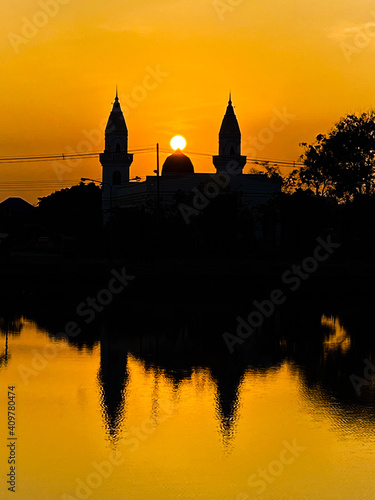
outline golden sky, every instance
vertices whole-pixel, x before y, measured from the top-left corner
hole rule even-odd
[[[117,84],[129,131],[129,149],[150,147],[159,142],[162,148],[169,148],[169,141],[176,133],[185,136],[188,142],[186,152],[217,154],[218,133],[230,90],[242,133],[242,153],[252,157],[297,160],[301,153],[300,142],[312,142],[317,134],[326,132],[345,113],[368,110],[375,103],[375,6],[372,0],[218,0],[176,0],[155,2],[150,0],[14,0],[3,3],[0,24],[1,117],[0,157],[79,151],[99,151],[104,149],[104,125],[110,112]],[[19,195],[33,203],[53,190],[75,184],[80,177],[101,178],[101,167],[97,159],[75,161],[77,162],[0,164],[0,200]],[[134,155],[131,177],[151,175],[155,167],[155,155]],[[215,171],[211,160],[191,155],[196,171]]]

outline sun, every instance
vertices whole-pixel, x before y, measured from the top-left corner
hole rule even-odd
[[[172,138],[170,142],[171,147],[175,150],[180,149],[180,150],[184,149],[186,145],[186,141],[185,138],[179,135],[177,135]]]

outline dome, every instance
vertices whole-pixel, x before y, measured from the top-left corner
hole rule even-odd
[[[181,149],[177,149],[174,153],[167,157],[163,165],[162,170],[162,175],[186,175],[194,173],[194,168],[192,163],[189,157],[182,153]]]

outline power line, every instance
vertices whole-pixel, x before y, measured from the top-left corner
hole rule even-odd
[[[271,164],[275,165],[279,167],[285,167],[289,168],[292,167],[299,168],[305,165],[301,162],[293,161],[284,161],[268,159],[254,158],[255,159],[248,158],[246,163],[251,163],[260,165],[263,163]]]
[[[299,167],[303,166],[303,163],[299,161],[290,160],[280,160],[268,158],[253,158],[247,157],[246,163],[253,163],[257,164],[264,163],[271,163],[281,167]],[[189,156],[197,156],[208,157],[213,158],[211,157],[216,156],[209,153],[189,152]],[[159,150],[163,153],[171,153],[166,149],[162,148]]]
[[[22,156],[4,156],[0,157],[0,164],[8,163],[9,164],[20,163],[62,161],[73,159],[86,159],[98,157],[102,151],[85,152],[64,153],[58,154],[45,154]],[[299,161],[282,160],[269,158],[259,158],[247,157],[247,163],[252,163],[256,164],[265,163],[271,163],[280,167],[300,167],[304,164]],[[137,148],[128,152],[131,154],[143,154],[156,151],[154,146],[149,146],[151,147]],[[210,157],[215,156],[210,153],[193,152],[189,152],[189,155],[193,156]],[[163,153],[170,153],[169,149],[162,148],[159,150]]]
[[[76,179],[70,179],[65,181],[49,180],[34,181],[34,180],[7,181],[0,181],[0,190],[1,192],[13,190],[22,191],[33,191],[37,190],[39,191],[56,189],[60,190],[61,189],[70,188],[73,182],[77,184],[80,182],[80,178]]]
[[[51,161],[58,160],[63,161],[71,159],[80,159],[93,158],[98,156],[102,151],[85,152],[66,153],[56,154],[43,154],[39,155],[19,156],[21,157],[13,156],[6,156],[0,157],[0,163],[17,163],[32,162]],[[149,152],[154,151],[155,147],[148,147],[150,148],[135,149],[128,152],[131,153],[140,154]]]

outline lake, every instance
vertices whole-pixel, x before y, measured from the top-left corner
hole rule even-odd
[[[351,299],[346,302],[310,300],[289,301],[275,311],[253,335],[234,346],[232,353],[223,338],[225,331],[234,334],[242,311],[229,304],[186,304],[182,308],[168,303],[154,305],[118,303],[95,313],[92,321],[85,326],[74,305],[67,302],[22,302],[4,304],[0,312],[1,342],[0,360],[1,450],[0,454],[1,498],[12,498],[9,479],[14,479],[16,498],[27,500],[81,499],[220,500],[266,499],[273,500],[338,500],[375,498],[375,365],[372,302]],[[8,409],[15,419],[8,428],[6,416]],[[69,327],[76,335],[66,336],[63,330],[71,323]]]

